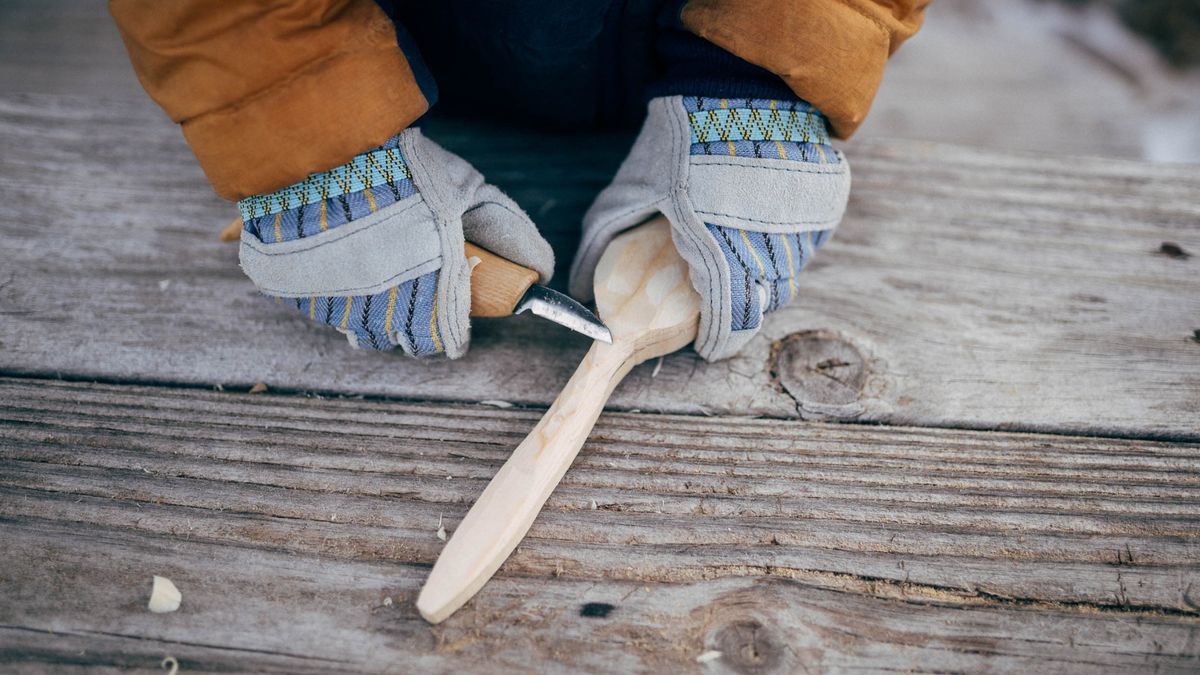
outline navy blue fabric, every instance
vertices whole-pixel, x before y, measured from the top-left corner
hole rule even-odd
[[[687,30],[681,22],[681,13],[688,0],[667,0],[658,17],[655,44],[658,67],[655,78],[646,88],[645,99],[663,96],[683,95],[716,97],[796,100],[795,95],[782,79],[769,71],[748,62]]]
[[[437,93],[441,100],[437,114],[498,118],[542,129],[577,129],[636,128],[644,118],[646,101],[655,96],[678,95],[791,99],[795,97],[781,79],[688,32],[678,20],[685,0],[440,0],[436,2],[406,2],[377,0],[393,18],[408,28],[397,33],[413,36],[413,52],[401,38],[402,47],[411,59],[417,48],[438,80]]]
[[[436,80],[427,65],[416,42],[409,33],[402,22],[397,19],[396,6],[395,0],[374,0],[377,4],[393,22],[396,32],[398,45],[405,56],[414,75],[415,80],[431,108],[437,103],[439,96]]]
[[[541,129],[592,129],[621,125],[634,127],[644,114],[642,93],[652,74],[652,31],[661,0],[440,0],[436,2],[397,3],[397,18],[406,25],[438,81],[440,101],[437,113],[504,120]]]

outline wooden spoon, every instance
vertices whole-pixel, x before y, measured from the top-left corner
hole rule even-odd
[[[440,623],[465,603],[486,583],[524,537],[543,505],[577,455],[615,387],[634,366],[646,360],[674,352],[696,339],[700,299],[689,283],[687,265],[676,252],[666,218],[659,217],[616,238],[609,244],[596,269],[594,285],[598,312],[612,332],[613,344],[595,343],[546,414],[496,474],[443,549],[417,601],[418,612],[430,623]]]

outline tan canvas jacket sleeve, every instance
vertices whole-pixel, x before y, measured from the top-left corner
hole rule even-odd
[[[109,9],[119,28],[139,80],[150,96],[178,123],[216,192],[229,200],[271,191],[345,162],[358,153],[384,142],[425,112],[429,107],[398,44],[393,23],[372,0],[294,0],[287,2],[256,0],[110,0]]]
[[[744,59],[779,75],[799,97],[813,104],[828,117],[838,137],[849,137],[865,118],[882,78],[885,62],[901,43],[919,29],[928,0],[689,0],[682,12],[682,21],[689,30]]]

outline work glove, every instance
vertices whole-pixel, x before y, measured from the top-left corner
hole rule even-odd
[[[466,353],[469,338],[470,266],[463,251],[465,239],[539,273],[542,283],[550,278],[554,265],[553,252],[524,211],[464,160],[424,137],[418,129],[407,129],[376,149],[355,156],[350,162],[270,194],[252,196],[237,202],[244,221],[240,250],[241,267],[263,293],[293,304],[311,319],[344,333],[355,347],[385,350],[398,346],[411,356],[445,355],[454,359]]]
[[[814,108],[800,100],[726,99],[674,96],[651,99],[648,115],[633,148],[610,185],[602,191],[584,217],[584,236],[571,270],[570,290],[578,299],[591,299],[594,270],[605,247],[616,235],[660,212],[670,221],[674,244],[689,267],[690,281],[701,297],[699,332],[693,347],[710,362],[732,356],[759,330],[764,314],[786,305],[798,295],[796,276],[830,235],[844,214],[850,183],[850,170],[842,154],[830,146],[825,118]]]

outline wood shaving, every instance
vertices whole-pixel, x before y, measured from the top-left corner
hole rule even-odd
[[[651,374],[651,379],[656,378],[660,371],[665,357],[660,356],[657,360]]]
[[[722,652],[717,650],[710,650],[698,655],[695,659],[696,662],[702,664],[708,663],[716,660],[722,657]]]
[[[513,407],[513,404],[509,402],[501,400],[484,400],[479,402],[481,403],[479,404],[491,406],[504,409]]]
[[[263,393],[268,391],[268,387],[265,383],[259,382],[256,383],[250,388],[248,393],[252,394],[256,394]]]
[[[168,671],[168,675],[176,675],[179,670],[178,660],[175,657],[169,656],[162,660],[160,667]]]
[[[390,596],[386,596],[384,599],[382,604],[386,607],[389,607],[393,605],[393,600]]]
[[[443,516],[439,515],[439,519],[438,528],[436,535],[438,539],[445,542],[447,538],[447,534],[442,522],[442,517]]]
[[[155,613],[165,613],[177,611],[181,603],[181,593],[169,578],[154,575],[151,595],[148,604],[148,609]]]

